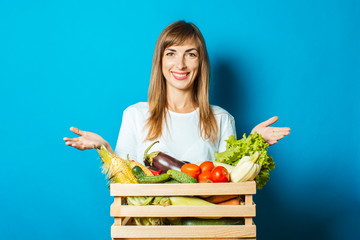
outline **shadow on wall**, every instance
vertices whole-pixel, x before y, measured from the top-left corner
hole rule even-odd
[[[309,186],[310,190],[302,189],[297,193],[298,197],[297,202],[292,202],[285,206],[283,205],[283,201],[277,201],[283,196],[276,196],[271,185],[271,180],[263,189],[259,190],[255,196],[254,201],[256,204],[256,216],[254,220],[257,227],[257,233],[258,239],[297,240],[317,240],[321,239],[332,240],[360,239],[360,232],[358,229],[358,221],[360,214],[360,205],[353,199],[348,198],[344,195],[329,194],[315,189],[320,189],[329,184],[335,184],[325,179],[313,184],[317,186]]]
[[[246,120],[247,119],[242,116],[246,116],[248,111],[248,106],[246,103],[249,99],[244,86],[247,84],[244,84],[246,80],[244,72],[241,65],[230,59],[224,60],[223,58],[219,58],[211,65],[212,71],[211,70],[210,91],[210,103],[221,107],[228,111],[235,119],[236,125],[236,132],[239,139],[245,132],[248,133],[251,131],[250,126]]]
[[[264,188],[258,191],[254,199],[257,210],[257,215],[254,220],[257,227],[257,234],[259,239],[298,240],[309,239],[307,240],[324,239],[330,240],[347,239],[356,231],[355,220],[360,208],[356,212],[352,211],[355,204],[350,204],[346,206],[338,199],[330,194],[326,195],[318,190],[327,185],[328,179],[323,179],[324,182],[317,180],[315,185],[310,186],[295,194],[299,194],[298,199],[294,202],[290,202],[286,207],[277,199],[285,197],[288,194],[278,195],[280,191],[274,191],[276,186],[272,184],[271,180]],[[223,108],[233,115],[236,121],[237,133],[239,139],[245,131],[248,134],[253,126],[249,122],[247,116],[251,115],[251,97],[248,83],[251,77],[247,74],[245,66],[234,60],[229,58],[224,59],[220,57],[213,61],[212,65],[210,93],[210,102]],[[282,156],[275,156],[278,154],[274,153],[274,159],[278,159]],[[344,236],[338,236],[340,232]],[[346,233],[340,230],[345,229]],[[308,201],[308,205],[303,203]]]

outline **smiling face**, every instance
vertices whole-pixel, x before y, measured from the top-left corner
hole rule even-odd
[[[199,67],[199,49],[197,44],[195,40],[187,40],[181,45],[176,45],[167,47],[164,52],[162,59],[162,72],[166,80],[167,90],[170,92],[178,90],[183,91],[191,91],[195,80],[197,76]]]

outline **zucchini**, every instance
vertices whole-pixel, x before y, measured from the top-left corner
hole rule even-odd
[[[172,205],[214,205],[216,204],[207,201],[203,199],[197,197],[185,196],[171,196],[170,199]]]
[[[134,174],[137,179],[138,179],[142,177],[146,176],[145,172],[141,169],[142,168],[138,166],[134,166],[131,170],[133,174]]]
[[[167,174],[169,174],[172,178],[181,183],[197,183],[198,181],[194,178],[185,173],[184,173],[180,171],[171,169],[173,170],[167,170]]]
[[[190,218],[182,218],[182,225],[243,225],[244,223],[244,218],[228,218],[212,219],[208,219]]]
[[[145,176],[138,178],[138,183],[161,183],[166,181],[171,177],[167,174],[165,173],[160,175],[154,176]]]
[[[171,202],[171,205],[216,205],[216,204],[209,202],[203,199],[197,197],[183,196],[170,196],[169,198]],[[208,219],[219,219],[223,217],[199,217],[197,218]]]

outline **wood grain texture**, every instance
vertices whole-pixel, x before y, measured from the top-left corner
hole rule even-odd
[[[111,228],[111,238],[148,238],[160,238],[164,239],[171,238],[185,239],[194,238],[195,235],[198,238],[216,238],[214,239],[223,238],[252,238],[256,237],[256,225],[248,226],[243,225],[231,226],[114,226],[114,224]]]
[[[112,205],[119,206],[121,206],[123,201],[122,197],[114,197],[114,201]],[[114,220],[114,225],[118,226],[125,225],[122,221],[122,218],[120,217],[115,217]]]
[[[110,192],[111,196],[187,196],[210,195],[226,195],[224,194],[233,195],[256,194],[256,184],[253,180],[248,182],[238,183],[223,183],[183,184],[126,184],[114,183],[110,184]]]
[[[134,240],[138,239],[159,240],[191,239],[222,240],[229,239],[256,240],[256,227],[252,220],[256,215],[256,206],[253,200],[253,194],[256,194],[256,184],[254,181],[239,183],[180,184],[110,184],[110,193],[115,199],[110,209],[110,214],[116,219],[111,229],[111,235],[113,239],[123,240],[128,239]],[[135,206],[123,205],[126,196],[198,196],[200,195],[245,195],[245,205],[179,205],[161,206],[157,205]],[[134,217],[245,217],[245,225],[229,225],[195,226],[173,225],[149,226],[135,226],[133,220]],[[125,225],[129,223],[132,225]]]
[[[187,240],[220,240],[252,240],[256,240],[256,238],[187,238]],[[111,238],[114,240],[147,240],[164,240],[164,238]],[[179,238],[166,238],[166,240],[179,240]]]
[[[256,217],[255,205],[248,206],[244,205],[201,205],[191,206],[183,205],[158,206],[137,206],[119,205],[111,204],[110,215],[114,217],[191,217],[189,216],[198,217]]]
[[[245,205],[249,205],[253,204],[253,195],[245,195]],[[253,223],[253,219],[250,217],[246,217],[245,220],[245,225],[252,225]]]

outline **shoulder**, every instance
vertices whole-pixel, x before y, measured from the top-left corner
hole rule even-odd
[[[226,126],[233,125],[235,124],[235,120],[233,116],[227,111],[219,106],[211,105],[213,112],[217,121],[220,126]]]
[[[149,108],[149,106],[147,102],[141,102],[131,105],[124,110],[123,115],[126,116],[131,117],[140,116],[144,117],[148,114]]]
[[[147,102],[141,102],[131,105],[124,110],[124,112],[130,113],[141,112],[147,112],[149,110],[149,106]]]
[[[227,111],[224,109],[220,107],[215,105],[211,105],[213,112],[216,117],[227,117],[231,119],[234,119],[232,115]]]

